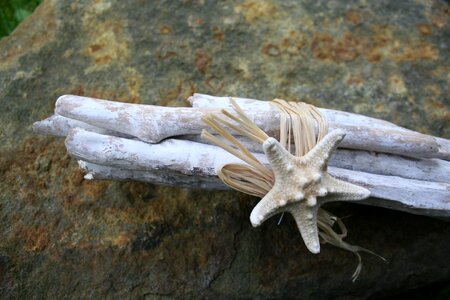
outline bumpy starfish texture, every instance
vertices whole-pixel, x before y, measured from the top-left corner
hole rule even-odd
[[[346,134],[343,130],[337,129],[328,134],[310,151],[302,157],[297,157],[291,154],[274,138],[268,138],[262,145],[275,177],[275,182],[273,187],[255,207],[249,217],[254,228],[272,216],[281,212],[288,212],[293,215],[307,248],[313,253],[320,253],[320,247],[317,224],[317,215],[320,205],[332,201],[354,201],[366,198],[370,195],[369,191],[362,187],[334,178],[327,173],[327,163],[333,151]]]

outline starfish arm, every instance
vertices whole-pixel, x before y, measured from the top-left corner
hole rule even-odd
[[[253,209],[250,216],[250,220],[253,227],[256,227],[272,216],[280,212],[281,212],[281,208],[285,203],[279,200],[281,198],[277,192],[273,188],[263,197]]]
[[[337,201],[343,200],[344,201],[355,201],[364,199],[370,196],[370,191],[363,187],[341,180],[335,178],[327,174],[323,179],[323,184],[328,193],[326,197],[319,197],[321,205],[326,202]]]
[[[317,223],[318,205],[310,206],[307,203],[303,202],[291,207],[290,212],[293,216],[297,224],[299,230],[306,246],[310,252],[316,254],[320,252],[320,245],[319,240]]]
[[[336,129],[329,133],[321,140],[317,144],[317,145],[306,154],[301,159],[307,163],[311,164],[311,165],[321,169],[326,169],[327,164],[330,157],[332,153],[337,147],[337,146],[344,137],[346,133],[340,129]]]
[[[268,160],[276,177],[281,175],[282,176],[293,170],[295,157],[291,154],[283,147],[281,145],[275,138],[269,137],[263,144],[263,149]]]

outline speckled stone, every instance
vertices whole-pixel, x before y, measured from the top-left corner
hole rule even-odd
[[[373,256],[364,255],[364,268],[357,283],[351,284],[351,275],[357,261],[350,253],[323,244],[320,256],[308,253],[291,218],[286,216],[279,227],[275,217],[255,230],[247,219],[257,199],[234,192],[211,192],[154,186],[135,182],[85,181],[73,160],[66,154],[62,140],[33,135],[30,124],[51,115],[57,96],[68,93],[130,102],[174,106],[188,105],[184,100],[194,92],[269,99],[303,100],[319,106],[356,112],[388,120],[421,132],[450,138],[450,44],[449,5],[444,1],[284,1],[169,1],[45,0],[37,10],[17,28],[11,36],[0,41],[0,292],[4,298],[124,298],[157,299],[165,297],[198,298],[203,297],[225,298],[250,297],[271,298],[346,299],[379,297],[430,283],[450,280],[448,253],[450,246],[449,224],[441,221],[382,209],[348,204],[335,206],[334,211],[345,218],[349,231],[349,241],[373,250],[389,260],[385,264]]]

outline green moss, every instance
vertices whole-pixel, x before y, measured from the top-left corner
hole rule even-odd
[[[17,25],[33,12],[34,9],[39,5],[42,0],[0,0],[0,38],[9,35],[17,26]]]

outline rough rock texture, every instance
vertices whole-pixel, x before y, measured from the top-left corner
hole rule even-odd
[[[430,283],[449,280],[450,224],[441,221],[397,212],[350,204],[336,206],[334,211],[344,217],[350,232],[349,241],[373,250],[387,258],[388,264],[364,254],[364,268],[359,280],[352,285],[350,277],[357,262],[353,254],[325,245],[318,256],[308,253],[290,216],[278,227],[276,217],[255,230],[247,218],[257,200],[235,192],[211,192],[154,186],[135,182],[85,182],[74,161],[67,156],[62,140],[37,136],[30,131],[32,122],[51,115],[56,97],[68,93],[140,103],[180,106],[195,91],[212,94],[244,96],[263,99],[284,98],[288,100],[301,99],[320,106],[357,112],[389,120],[415,130],[450,138],[449,5],[444,1],[255,1],[127,1],[85,0],[74,1],[46,0],[11,36],[0,40],[0,294],[6,298],[105,298],[221,297],[304,298],[308,299],[381,297]]]

